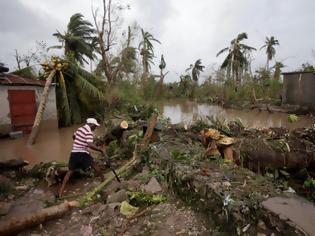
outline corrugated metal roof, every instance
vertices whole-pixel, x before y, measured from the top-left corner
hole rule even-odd
[[[16,75],[3,73],[0,73],[0,85],[24,85],[41,86],[45,86],[45,81],[39,80],[37,80],[26,78],[21,77]]]
[[[282,75],[298,74],[309,74],[307,73],[315,74],[312,72],[306,72],[302,71],[302,72],[297,71],[295,72],[283,72]]]

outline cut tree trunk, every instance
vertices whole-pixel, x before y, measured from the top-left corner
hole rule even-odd
[[[58,205],[46,208],[33,212],[25,214],[15,217],[11,219],[1,221],[0,224],[0,235],[11,235],[15,233],[19,232],[27,228],[38,225],[46,221],[53,219],[58,218],[62,216],[66,213],[72,208],[77,206],[79,202],[73,201],[69,202],[65,202]]]
[[[238,148],[239,157],[236,157],[236,159],[243,163],[244,167],[248,168],[259,173],[261,168],[263,170],[267,168],[272,169],[285,169],[290,172],[294,173],[304,168],[308,168],[310,170],[314,170],[315,164],[315,158],[312,150],[310,150],[299,148],[299,150],[294,150],[294,148],[290,148],[287,144],[278,140],[268,140],[261,138],[244,138],[241,142],[241,144]]]
[[[47,100],[49,92],[50,87],[54,76],[56,72],[56,71],[54,68],[50,73],[46,81],[43,93],[42,94],[40,102],[36,115],[32,129],[32,130],[27,143],[29,145],[33,145],[36,141],[36,139],[38,135],[41,121],[43,117],[43,113],[44,113]]]

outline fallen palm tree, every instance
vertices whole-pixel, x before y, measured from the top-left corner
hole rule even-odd
[[[15,233],[19,232],[25,229],[26,228],[32,227],[40,224],[46,221],[58,218],[62,216],[74,207],[78,206],[78,202],[77,201],[73,201],[69,202],[65,201],[65,202],[55,206],[50,207],[33,212],[27,213],[28,214],[18,216],[11,219],[1,221],[0,224],[0,235],[11,235]]]

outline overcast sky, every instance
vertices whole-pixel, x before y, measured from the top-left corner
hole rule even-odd
[[[156,45],[156,54],[158,59],[163,52],[167,65],[167,69],[171,72],[168,76],[167,81],[177,80],[179,75],[192,63],[200,58],[208,68],[216,68],[222,62],[224,55],[217,58],[216,55],[219,50],[229,45],[230,41],[239,33],[247,31],[249,38],[245,43],[258,49],[263,45],[266,36],[275,36],[281,44],[277,49],[276,59],[283,62],[286,66],[285,70],[290,71],[299,68],[302,63],[307,62],[314,64],[315,58],[312,52],[315,47],[315,16],[314,12],[315,4],[314,0],[205,0],[129,0],[132,9],[123,12],[124,24],[130,24],[136,21],[141,27],[150,32],[161,41],[162,45]],[[86,18],[92,22],[91,7],[91,0],[0,0],[0,7],[1,11],[0,18],[0,62],[4,62],[13,70],[16,66],[14,56],[14,48],[22,54],[35,47],[35,41],[45,41],[49,46],[59,44],[52,34],[57,30],[64,31],[71,15],[78,12],[82,13]],[[253,54],[253,69],[265,65],[266,59],[265,51],[256,50]],[[93,0],[93,4],[96,8],[102,0]]]

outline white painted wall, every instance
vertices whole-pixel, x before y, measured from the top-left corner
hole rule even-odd
[[[6,133],[11,131],[11,123],[10,110],[8,96],[8,90],[35,90],[36,102],[37,106],[37,108],[44,88],[39,86],[19,86],[13,85],[15,86],[5,85],[0,85],[0,133]],[[51,86],[49,93],[47,102],[46,107],[43,118],[44,121],[48,120],[51,121],[56,122],[56,126],[58,123],[56,103],[55,86]]]

